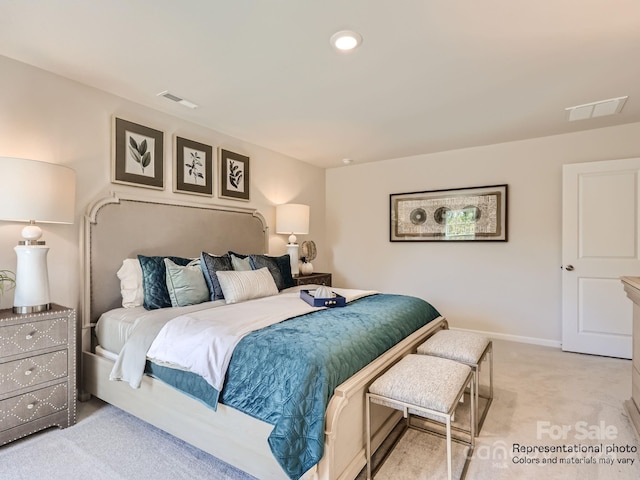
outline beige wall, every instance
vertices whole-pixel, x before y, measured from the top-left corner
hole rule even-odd
[[[561,261],[561,164],[640,156],[640,124],[448,152],[325,170],[173,117],[0,56],[0,156],[15,156],[65,164],[75,169],[78,176],[76,223],[72,226],[47,225],[44,229],[48,246],[52,301],[78,307],[80,296],[80,231],[82,215],[90,202],[115,190],[147,196],[256,207],[273,228],[276,204],[295,201],[311,205],[311,234],[303,238],[315,240],[319,249],[315,270],[332,270],[337,285],[418,295],[432,302],[455,326],[542,340],[552,344],[560,341]],[[389,243],[389,193],[393,193],[509,183],[509,243]],[[251,156],[251,203],[237,202],[171,193],[172,134],[180,134],[193,139]],[[165,131],[166,168],[165,192],[110,184],[111,118],[115,114]],[[20,237],[21,226],[0,221],[0,268],[16,269],[13,248]],[[271,235],[270,250],[272,254],[285,253],[285,239],[283,235]],[[3,298],[0,307],[10,307],[13,299],[11,292]]]
[[[310,234],[299,239],[315,239],[319,252],[316,270],[328,268],[324,230],[325,207],[324,170],[285,156],[139,105],[123,99],[0,56],[0,156],[28,158],[71,166],[77,173],[76,223],[72,226],[56,225],[43,225],[44,237],[50,249],[48,260],[52,302],[79,307],[81,282],[80,273],[80,233],[83,215],[88,204],[112,191],[127,192],[145,196],[257,208],[271,227],[270,254],[285,254],[286,235],[275,235],[275,205],[290,202],[305,203],[311,206]],[[172,147],[174,134],[250,156],[251,178],[250,203],[172,193]],[[165,131],[165,191],[110,184],[111,122],[114,115]],[[0,267],[15,270],[16,258],[13,249],[20,237],[21,225],[0,222]],[[11,292],[2,299],[0,307],[5,308],[12,306],[13,296]]]
[[[399,159],[327,170],[327,241],[331,248],[331,260],[336,284],[419,296],[431,302],[456,327],[493,332],[510,336],[529,337],[531,341],[557,345],[561,338],[561,199],[562,164],[634,157],[640,156],[640,123],[625,126]],[[509,184],[509,241],[505,243],[451,243],[443,242],[389,243],[389,194],[418,191],[501,184]]]

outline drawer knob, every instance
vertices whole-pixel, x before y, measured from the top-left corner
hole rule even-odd
[[[31,403],[27,405],[27,409],[31,410],[32,409],[35,407],[35,403]]]
[[[34,332],[36,331],[32,332],[26,335],[26,337],[24,337],[28,340],[31,340],[34,336],[36,332]]]
[[[25,371],[25,375],[28,376],[32,374],[33,373],[31,369]]]

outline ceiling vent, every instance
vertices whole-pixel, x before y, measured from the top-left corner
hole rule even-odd
[[[567,116],[568,121],[574,121],[616,114],[620,113],[628,97],[629,96],[625,96],[576,106],[566,108]]]
[[[198,108],[198,105],[194,103],[177,96],[173,94],[168,91],[164,91],[158,94],[157,95],[157,96],[161,96],[189,108],[194,109]]]

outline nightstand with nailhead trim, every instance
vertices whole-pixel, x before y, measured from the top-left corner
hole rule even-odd
[[[330,288],[332,281],[332,273],[323,273],[319,272],[306,275],[301,275],[294,277],[294,281],[297,286],[313,284],[324,285]]]
[[[51,309],[43,312],[23,314],[14,314],[11,309],[0,310],[0,446],[52,426],[66,428],[76,422],[76,311],[53,303]]]

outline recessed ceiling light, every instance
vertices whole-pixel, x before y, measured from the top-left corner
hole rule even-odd
[[[348,165],[354,162],[353,161],[353,160],[349,158],[343,158],[342,160],[343,164]]]
[[[332,35],[330,41],[331,45],[338,50],[347,52],[352,50],[359,46],[362,42],[362,36],[356,32],[350,31],[344,30],[346,31],[340,31]]]

